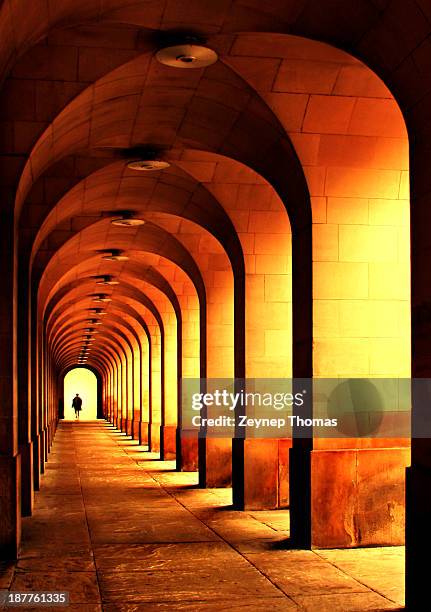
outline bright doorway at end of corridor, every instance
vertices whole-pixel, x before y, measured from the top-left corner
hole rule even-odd
[[[72,402],[77,393],[82,398],[82,409],[80,412],[80,420],[97,420],[97,378],[91,371],[85,368],[80,367],[73,369],[67,373],[64,379],[64,420],[75,420],[75,411],[72,406]]]

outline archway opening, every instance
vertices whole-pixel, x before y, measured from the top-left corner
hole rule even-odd
[[[75,412],[72,403],[74,397],[78,393],[82,400],[82,409],[80,413],[80,420],[97,420],[97,379],[94,373],[86,368],[77,367],[67,373],[64,379],[64,420],[75,420]]]

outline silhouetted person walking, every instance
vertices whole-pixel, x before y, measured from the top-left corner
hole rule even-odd
[[[80,412],[82,408],[82,400],[79,395],[78,393],[77,393],[72,402],[72,407],[73,407],[75,411],[75,415],[76,419],[80,420],[79,419]]]

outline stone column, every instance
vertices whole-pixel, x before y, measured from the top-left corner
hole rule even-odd
[[[411,174],[411,247],[412,325],[412,378],[431,378],[431,285],[429,275],[431,256],[431,177],[429,171],[431,156],[428,132],[425,127],[427,137],[422,140],[417,138],[411,148],[410,170]],[[424,394],[413,392],[412,401],[412,449],[411,466],[406,471],[406,607],[410,610],[420,609],[429,597],[429,570],[423,560],[431,546],[431,533],[429,527],[431,512],[431,438],[415,437],[415,435],[425,435],[419,430],[415,432],[418,423],[426,414],[426,429],[430,431],[429,403],[424,406]]]
[[[11,195],[2,204],[0,226],[2,234],[0,242],[0,269],[2,281],[2,288],[0,300],[0,381],[2,404],[0,411],[0,555],[4,558],[15,558],[19,551],[21,527],[21,461],[18,446],[17,378],[16,331],[16,239],[14,227],[13,199]]]
[[[29,272],[29,263],[27,254],[23,253],[20,258],[18,280],[18,356],[18,404],[19,426],[19,449],[21,457],[21,467],[22,479],[21,483],[22,511],[22,516],[29,516],[33,513],[34,495],[33,445],[31,435],[31,402],[30,391],[31,391],[29,370],[30,348]]]

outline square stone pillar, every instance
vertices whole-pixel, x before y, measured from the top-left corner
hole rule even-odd
[[[0,558],[7,559],[15,559],[19,551],[21,536],[21,462],[19,454],[13,457],[3,456],[0,455]]]
[[[429,569],[424,559],[431,545],[430,525],[431,509],[431,469],[419,465],[406,468],[406,610],[418,610],[423,609],[424,602],[429,600]]]
[[[22,516],[31,516],[33,512],[34,502],[34,473],[33,456],[34,454],[32,441],[27,443],[20,445],[21,466],[21,488],[22,510]]]

